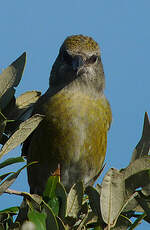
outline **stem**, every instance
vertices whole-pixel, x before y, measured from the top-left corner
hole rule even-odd
[[[4,193],[17,195],[21,196],[25,196],[25,193],[21,191],[11,190],[13,189],[7,189]]]

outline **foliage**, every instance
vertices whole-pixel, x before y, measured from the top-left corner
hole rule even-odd
[[[19,195],[24,197],[23,201],[20,207],[11,207],[0,211],[0,229],[31,229],[44,230],[48,229],[59,230],[77,230],[90,229],[99,230],[108,229],[119,230],[134,229],[140,224],[142,219],[150,224],[150,158],[148,155],[150,147],[150,125],[147,113],[145,113],[143,131],[141,139],[135,148],[132,155],[131,161],[126,168],[119,170],[112,168],[107,172],[102,181],[101,185],[97,184],[95,188],[91,186],[85,188],[82,182],[75,183],[68,194],[64,187],[60,182],[60,175],[54,175],[49,178],[45,190],[42,197],[32,194],[16,191],[9,189],[20,173],[26,167],[32,167],[32,165],[26,165],[15,172],[10,172],[0,175],[0,195],[7,193],[14,195]],[[14,87],[18,85],[21,79],[25,64],[27,54],[23,53],[19,58],[3,71],[0,77],[0,142],[3,146],[0,152],[0,157],[7,153],[20,144],[28,137],[39,124],[43,118],[42,116],[37,114],[31,117],[30,116],[34,104],[40,96],[40,93],[36,91],[27,92],[15,99],[15,91]],[[26,161],[22,156],[15,158],[10,158],[0,163],[0,169],[5,168],[9,165]],[[131,222],[131,217],[135,217],[135,222]]]

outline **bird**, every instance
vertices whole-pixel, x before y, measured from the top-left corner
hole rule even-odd
[[[91,37],[79,34],[68,36],[64,41],[60,48],[59,53],[53,65],[51,70],[48,90],[38,100],[34,106],[32,114],[41,114],[45,116],[42,121],[34,131],[25,141],[22,148],[22,155],[26,155],[28,163],[35,161],[39,163],[31,165],[27,169],[28,177],[28,181],[30,188],[30,193],[34,194],[42,195],[49,177],[54,174],[56,170],[60,167],[60,180],[68,192],[75,183],[82,181],[85,186],[88,186],[102,167],[105,158],[107,143],[107,133],[110,127],[112,119],[112,114],[111,107],[104,94],[105,84],[105,77],[101,58],[100,49],[98,43]]]

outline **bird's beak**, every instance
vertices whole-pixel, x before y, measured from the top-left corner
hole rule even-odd
[[[78,71],[84,64],[83,58],[79,55],[77,55],[73,58],[72,62],[72,66],[74,71],[78,72]]]

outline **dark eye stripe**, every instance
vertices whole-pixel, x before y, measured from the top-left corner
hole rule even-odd
[[[63,54],[63,58],[66,63],[71,64],[72,64],[72,61],[73,59],[71,55],[69,55],[67,51],[64,51]]]
[[[95,63],[98,58],[98,56],[94,55],[91,56],[91,57],[86,60],[86,64],[91,64]]]

